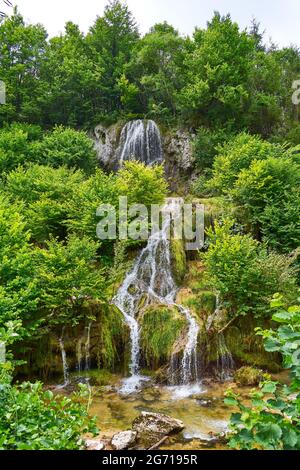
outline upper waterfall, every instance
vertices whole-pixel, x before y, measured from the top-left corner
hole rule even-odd
[[[121,163],[126,160],[138,160],[148,165],[151,165],[155,163],[161,163],[163,160],[163,153],[159,128],[155,122],[151,120],[146,121],[142,120],[133,120],[135,121],[130,121],[123,127],[120,138],[119,146],[117,152],[119,163]]]

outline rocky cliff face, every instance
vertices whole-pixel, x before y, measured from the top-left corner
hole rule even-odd
[[[150,161],[154,162],[158,162],[162,160],[161,153],[162,153],[167,178],[169,182],[171,190],[176,191],[183,183],[187,190],[193,173],[195,160],[194,160],[192,144],[195,135],[186,130],[178,129],[176,130],[170,130],[161,133],[161,150],[159,145],[151,145],[152,139],[149,140],[150,144],[150,151],[160,148],[159,156],[152,155]],[[109,127],[106,127],[100,124],[94,129],[93,136],[95,143],[95,147],[100,164],[109,171],[116,171],[119,167],[125,143],[124,136],[128,130],[128,124],[119,122]],[[131,142],[133,148],[139,149],[141,147],[139,139],[142,137],[137,134],[137,143]],[[138,130],[142,126],[130,126],[134,131]],[[137,155],[137,159],[144,161],[150,160]],[[142,145],[147,149],[147,139]],[[139,124],[142,121],[134,121]],[[144,125],[147,131],[148,125]],[[128,154],[125,159],[128,159]]]

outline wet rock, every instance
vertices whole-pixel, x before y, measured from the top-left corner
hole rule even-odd
[[[130,430],[126,431],[120,432],[114,435],[111,441],[111,443],[112,447],[116,450],[123,450],[133,446],[135,442],[137,437],[137,432],[135,431]]]
[[[106,449],[105,448],[105,444],[102,440],[98,439],[86,439],[84,442],[85,448],[90,451],[93,451],[98,450],[98,451]]]
[[[254,367],[248,366],[244,366],[235,372],[234,377],[235,382],[239,385],[244,386],[251,386],[258,385],[260,381],[264,380],[264,376],[263,371]]]
[[[200,406],[205,407],[211,407],[213,405],[213,401],[209,399],[198,399],[197,402]]]
[[[151,432],[162,435],[167,435],[179,432],[183,430],[184,426],[183,422],[179,420],[160,413],[146,412],[144,411],[134,420],[133,425],[133,429],[140,434],[147,432]]]

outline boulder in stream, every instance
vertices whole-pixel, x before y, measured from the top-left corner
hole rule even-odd
[[[94,439],[85,439],[84,443],[85,445],[86,450],[93,451],[98,450],[96,451],[104,450],[105,448],[105,443],[101,440],[96,438]]]
[[[129,448],[133,446],[135,442],[137,437],[137,432],[135,431],[129,430],[127,431],[119,432],[112,437],[111,443],[112,447],[116,450],[124,450]]]
[[[184,426],[183,422],[179,420],[160,413],[148,412],[143,411],[133,422],[132,429],[138,432],[138,443],[144,448],[148,448],[153,445],[159,441],[165,436],[178,433],[183,430],[185,426]]]

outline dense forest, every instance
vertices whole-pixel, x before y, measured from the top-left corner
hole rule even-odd
[[[27,24],[17,8],[0,20],[0,79],[6,86],[6,101],[0,108],[0,449],[84,449],[86,437],[101,433],[101,419],[91,418],[98,397],[122,377],[142,374],[160,386],[222,383],[222,406],[228,406],[228,428],[214,437],[214,446],[222,448],[276,450],[300,450],[300,347],[299,258],[300,234],[300,95],[295,84],[300,76],[300,50],[296,45],[281,49],[272,43],[266,44],[259,22],[255,20],[244,31],[228,16],[215,13],[205,29],[196,28],[192,37],[183,36],[167,22],[155,24],[145,36],[140,34],[133,15],[123,1],[111,0],[85,35],[75,23],[67,22],[64,33],[51,39],[41,24]],[[177,239],[163,245],[166,255],[158,252],[158,289],[177,289],[171,302],[166,292],[145,300],[144,279],[148,259],[161,248],[139,240],[99,240],[96,233],[98,208],[102,203],[118,207],[120,196],[127,196],[129,204],[162,204],[169,196],[205,206],[205,242],[202,249],[188,253]],[[155,138],[166,163],[148,165],[129,154],[114,170],[101,159],[105,136],[115,134],[118,145],[132,120],[139,126],[155,121]],[[133,356],[134,331],[130,327],[126,302],[133,297],[140,351]],[[175,159],[181,134],[188,140],[189,168]],[[129,284],[124,298],[125,273],[133,273],[137,294]],[[155,435],[149,442],[139,438],[137,448],[148,448],[162,437]],[[128,446],[133,446],[142,424],[137,423]],[[187,350],[186,339],[194,332],[194,349]],[[201,404],[191,413],[202,415]],[[103,135],[97,136],[94,130],[99,124]],[[171,141],[176,146],[173,152],[166,143]],[[181,363],[186,373],[179,377]],[[64,385],[56,387],[63,374]]]

